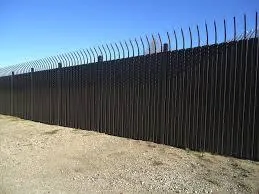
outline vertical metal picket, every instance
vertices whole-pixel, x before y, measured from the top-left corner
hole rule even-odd
[[[12,72],[11,79],[11,115],[14,116],[14,72]]]
[[[31,98],[30,106],[31,110],[30,108],[31,115],[30,119],[33,120],[34,120],[34,68],[31,68],[31,72],[30,76],[31,80],[30,86],[31,88],[31,92],[30,96],[31,94],[30,98]]]

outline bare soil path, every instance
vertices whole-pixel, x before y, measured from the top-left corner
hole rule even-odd
[[[0,115],[0,193],[87,193],[94,193],[98,192],[113,193],[145,193],[150,192],[165,193],[223,193],[256,193],[259,188],[259,163],[251,161],[202,153],[179,149],[163,145],[111,136],[99,133],[88,131],[48,125],[19,119],[14,117]]]

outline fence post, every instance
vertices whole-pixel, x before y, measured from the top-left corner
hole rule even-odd
[[[61,99],[62,101],[61,97],[62,83],[60,82],[62,82],[61,78],[62,80],[61,75],[62,63],[60,63],[62,62],[58,63],[58,125],[61,125],[61,111],[62,113],[61,106],[61,102],[62,104]]]
[[[33,77],[34,72],[34,68],[31,68],[30,78],[31,82],[31,92],[30,96],[31,100],[30,99],[31,103],[30,101],[31,107],[31,111],[30,109],[31,113],[31,120],[33,120],[34,116],[34,94],[33,96],[34,92]]]
[[[163,52],[167,52],[168,50],[168,44],[166,43],[164,43],[163,50]]]
[[[13,116],[14,110],[14,104],[13,106],[14,101],[14,97],[13,94],[14,96],[13,92],[14,80],[14,72],[12,72],[11,79],[11,116]]]
[[[103,57],[104,56],[100,55],[98,57],[98,62],[103,62]]]

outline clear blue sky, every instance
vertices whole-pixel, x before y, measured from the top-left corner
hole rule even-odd
[[[223,18],[226,18],[230,28],[233,16],[237,17],[239,28],[242,24],[243,13],[247,13],[248,28],[254,28],[254,18],[255,12],[259,10],[259,0],[178,0],[180,1],[167,0],[153,1],[149,0],[115,0],[111,1],[83,0],[0,0],[0,67],[12,65],[19,63],[42,58],[66,52],[98,45],[105,43],[117,42],[121,40],[137,37],[142,35],[160,32],[164,35],[166,31],[178,30],[182,27],[187,32],[189,26],[195,30],[196,23],[203,26],[206,19],[212,34],[214,18],[222,27],[223,23]]]

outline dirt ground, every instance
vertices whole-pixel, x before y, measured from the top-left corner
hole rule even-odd
[[[98,192],[113,193],[145,193],[150,192],[161,193],[165,192],[170,193],[255,193],[259,190],[259,162],[238,159],[180,149],[148,142],[127,139],[94,132],[49,125],[23,120],[12,117],[0,115],[0,193],[94,193]]]

